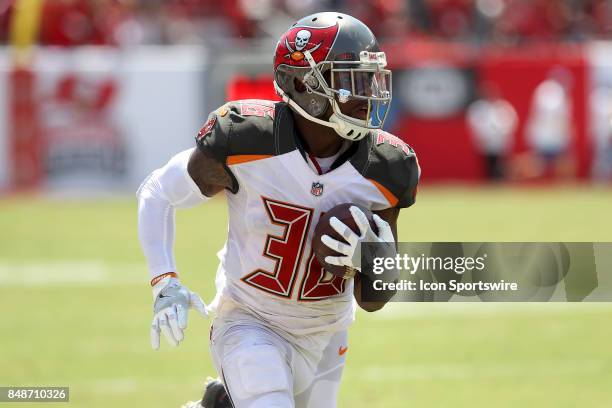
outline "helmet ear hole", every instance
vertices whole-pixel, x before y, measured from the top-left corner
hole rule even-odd
[[[305,78],[305,82],[311,89],[315,89],[319,88],[320,85],[318,80],[317,79],[314,75],[307,75]]]

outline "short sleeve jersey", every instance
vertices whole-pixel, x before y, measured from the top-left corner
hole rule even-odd
[[[196,137],[197,147],[225,165],[233,181],[226,194],[229,208],[228,240],[219,255],[220,264],[217,276],[217,304],[227,302],[246,308],[272,325],[297,335],[345,328],[352,322],[354,313],[353,282],[332,276],[320,267],[311,249],[311,240],[315,226],[322,214],[337,205],[348,202],[358,204],[375,211],[393,207],[402,208],[414,205],[420,169],[414,150],[399,138],[383,131],[373,131],[365,138],[353,144],[337,158],[327,173],[320,174],[308,164],[301,140],[294,126],[292,112],[285,103],[257,100],[245,100],[228,103],[212,113]]]

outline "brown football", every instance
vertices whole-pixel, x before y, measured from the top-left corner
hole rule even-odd
[[[346,267],[327,264],[324,259],[328,256],[340,256],[342,255],[324,245],[321,241],[322,235],[328,235],[334,239],[347,243],[331,226],[329,222],[332,217],[336,217],[356,233],[359,233],[356,223],[349,209],[352,205],[359,208],[363,211],[375,233],[379,233],[373,218],[373,213],[368,209],[360,205],[349,203],[345,203],[336,206],[323,214],[320,219],[315,228],[312,244],[313,250],[317,259],[324,269],[334,275],[343,277],[352,276],[352,274]]]

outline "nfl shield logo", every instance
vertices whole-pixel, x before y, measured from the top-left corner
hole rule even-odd
[[[312,194],[317,197],[322,195],[324,186],[319,182],[313,182],[312,185],[311,190],[311,194]]]

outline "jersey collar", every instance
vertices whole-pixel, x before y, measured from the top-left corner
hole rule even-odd
[[[304,161],[311,165],[308,152],[305,149],[303,140],[294,123],[293,114],[287,104],[283,102],[276,103],[274,134],[278,154],[283,154],[296,149],[299,151]],[[339,167],[351,158],[359,149],[360,145],[364,143],[369,138],[365,138],[359,141],[351,142],[347,149],[341,153],[331,166],[329,172]],[[316,168],[313,168],[313,171],[318,172]]]

